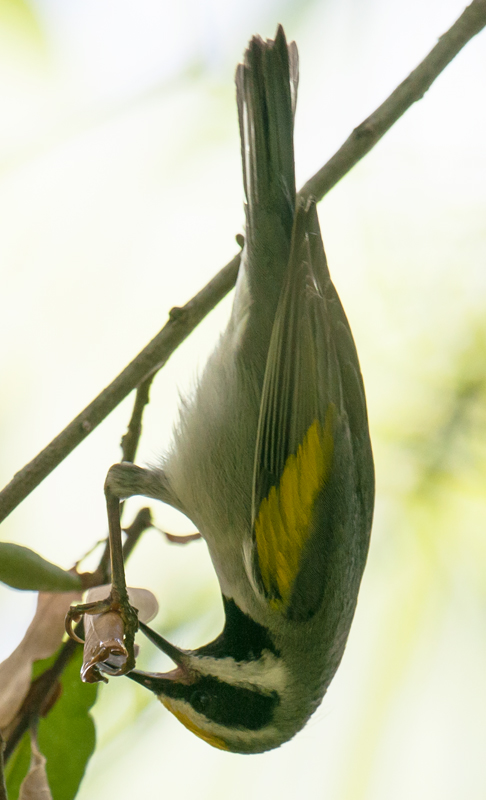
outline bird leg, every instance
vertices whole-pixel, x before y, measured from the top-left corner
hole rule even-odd
[[[132,607],[129,600],[125,578],[120,519],[120,498],[110,487],[110,471],[104,486],[107,508],[111,565],[111,575],[112,581],[111,592],[106,599],[90,603],[72,605],[66,617],[66,630],[72,638],[81,641],[73,629],[73,624],[78,621],[85,615],[96,615],[114,612],[121,618],[123,625],[124,637],[124,643],[127,653],[126,661],[115,674],[125,674],[135,667],[134,642],[135,633],[138,629],[138,611]]]
[[[90,682],[94,679],[104,680],[100,666],[100,652],[107,672],[112,675],[124,675],[135,667],[134,637],[139,625],[137,610],[130,605],[125,578],[120,519],[120,500],[135,495],[140,495],[157,499],[178,508],[163,470],[150,470],[141,468],[129,462],[112,465],[108,472],[104,488],[107,507],[112,586],[110,594],[105,599],[71,606],[66,617],[66,630],[69,636],[78,641],[82,642],[73,627],[84,615],[95,616],[114,613],[118,619],[114,618],[113,622],[117,630],[117,636],[104,638],[96,650],[96,669],[91,669],[93,659],[88,659],[90,667]],[[199,532],[182,537],[162,531],[169,541],[178,544],[185,544],[200,537]],[[116,663],[120,664],[120,651],[126,649],[126,657],[118,668],[110,664],[110,658],[117,656]],[[118,634],[120,619],[123,627],[123,639],[122,643]],[[107,619],[104,629],[110,630],[111,622]]]

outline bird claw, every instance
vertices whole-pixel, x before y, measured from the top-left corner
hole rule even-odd
[[[84,644],[84,640],[79,637],[73,627],[78,624],[85,615],[97,615],[107,613],[110,611],[119,611],[118,607],[114,608],[111,594],[103,600],[87,603],[76,603],[71,605],[65,617],[65,628],[66,632],[70,638],[80,643]]]
[[[138,629],[138,612],[130,603],[127,595],[125,602],[117,593],[113,586],[110,595],[103,599],[82,604],[75,604],[71,606],[66,616],[65,625],[66,631],[71,638],[85,645],[85,660],[90,666],[90,670],[97,663],[108,661],[112,655],[118,660],[123,656],[118,668],[109,667],[109,674],[116,675],[124,675],[135,667],[134,640],[135,634]],[[85,625],[86,633],[86,642],[79,637],[73,627],[86,615],[94,620],[89,626],[90,632],[88,637],[88,625]],[[97,680],[104,680],[97,665],[96,670]],[[96,621],[96,617],[105,619],[106,623],[100,626]],[[110,621],[107,615],[111,616]]]

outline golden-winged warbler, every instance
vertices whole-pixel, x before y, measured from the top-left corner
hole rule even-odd
[[[166,502],[191,518],[205,540],[221,587],[225,614],[224,630],[213,642],[194,651],[180,650],[142,624],[142,629],[177,666],[168,674],[129,673],[130,677],[150,689],[187,728],[212,745],[232,752],[257,753],[279,746],[301,729],[319,704],[341,660],[354,613],[368,549],[374,498],[374,473],[364,390],[356,349],[345,313],[329,275],[314,201],[296,199],[293,136],[298,77],[298,53],[294,42],[288,45],[281,26],[274,40],[252,39],[236,75],[246,209],[245,241],[230,320],[207,364],[192,397],[183,403],[171,448],[157,468],[145,469],[129,464],[114,465],[108,475],[109,486],[120,498],[140,494]]]

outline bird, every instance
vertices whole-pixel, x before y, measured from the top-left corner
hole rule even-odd
[[[245,239],[230,319],[190,396],[183,401],[170,448],[153,467],[122,463],[110,467],[106,482],[119,499],[138,494],[164,501],[190,518],[205,541],[220,585],[225,617],[223,632],[213,641],[195,650],[181,649],[141,622],[141,629],[176,665],[167,673],[128,672],[128,677],[152,691],[187,729],[215,748],[238,753],[259,753],[281,746],[301,730],[319,705],[341,661],[351,625],[368,552],[374,505],[374,469],[363,380],[351,329],[329,273],[314,198],[296,194],[293,134],[298,82],[298,51],[279,25],[274,40],[253,36],[235,74],[245,197]]]

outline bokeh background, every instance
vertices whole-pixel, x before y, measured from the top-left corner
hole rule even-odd
[[[112,796],[289,800],[301,796],[339,800],[483,800],[486,795],[486,204],[486,33],[475,38],[386,137],[320,204],[319,213],[330,267],[355,334],[366,384],[377,472],[377,504],[372,545],[355,621],[343,663],[322,705],[305,730],[278,751],[253,757],[220,753],[191,735],[140,687],[121,679],[101,688],[95,714],[99,742],[79,795],[82,800]],[[137,0],[0,0],[0,481],[3,485],[81,410],[160,329],[171,306],[184,304],[236,251],[234,235],[243,229],[243,199],[233,73],[251,34],[273,35],[279,21],[300,47],[301,79],[296,128],[297,181],[300,186],[418,63],[463,10],[462,0],[286,0]],[[119,442],[132,409],[129,398],[2,525],[2,538],[29,546],[68,568],[106,534],[103,481],[109,465],[119,459]],[[218,634],[222,621],[219,591],[203,542],[178,549],[153,530],[146,534],[128,565],[129,583],[153,589],[161,606],[154,625],[181,646],[195,647]],[[175,354],[154,384],[137,462],[153,462],[170,437],[180,391],[189,391],[229,312],[227,298]],[[34,595],[0,587],[0,659],[17,645],[34,610]],[[189,521],[156,503],[152,504],[159,527],[189,533]],[[155,670],[167,667],[162,656],[144,642],[140,666]],[[127,523],[141,502],[128,503]]]

